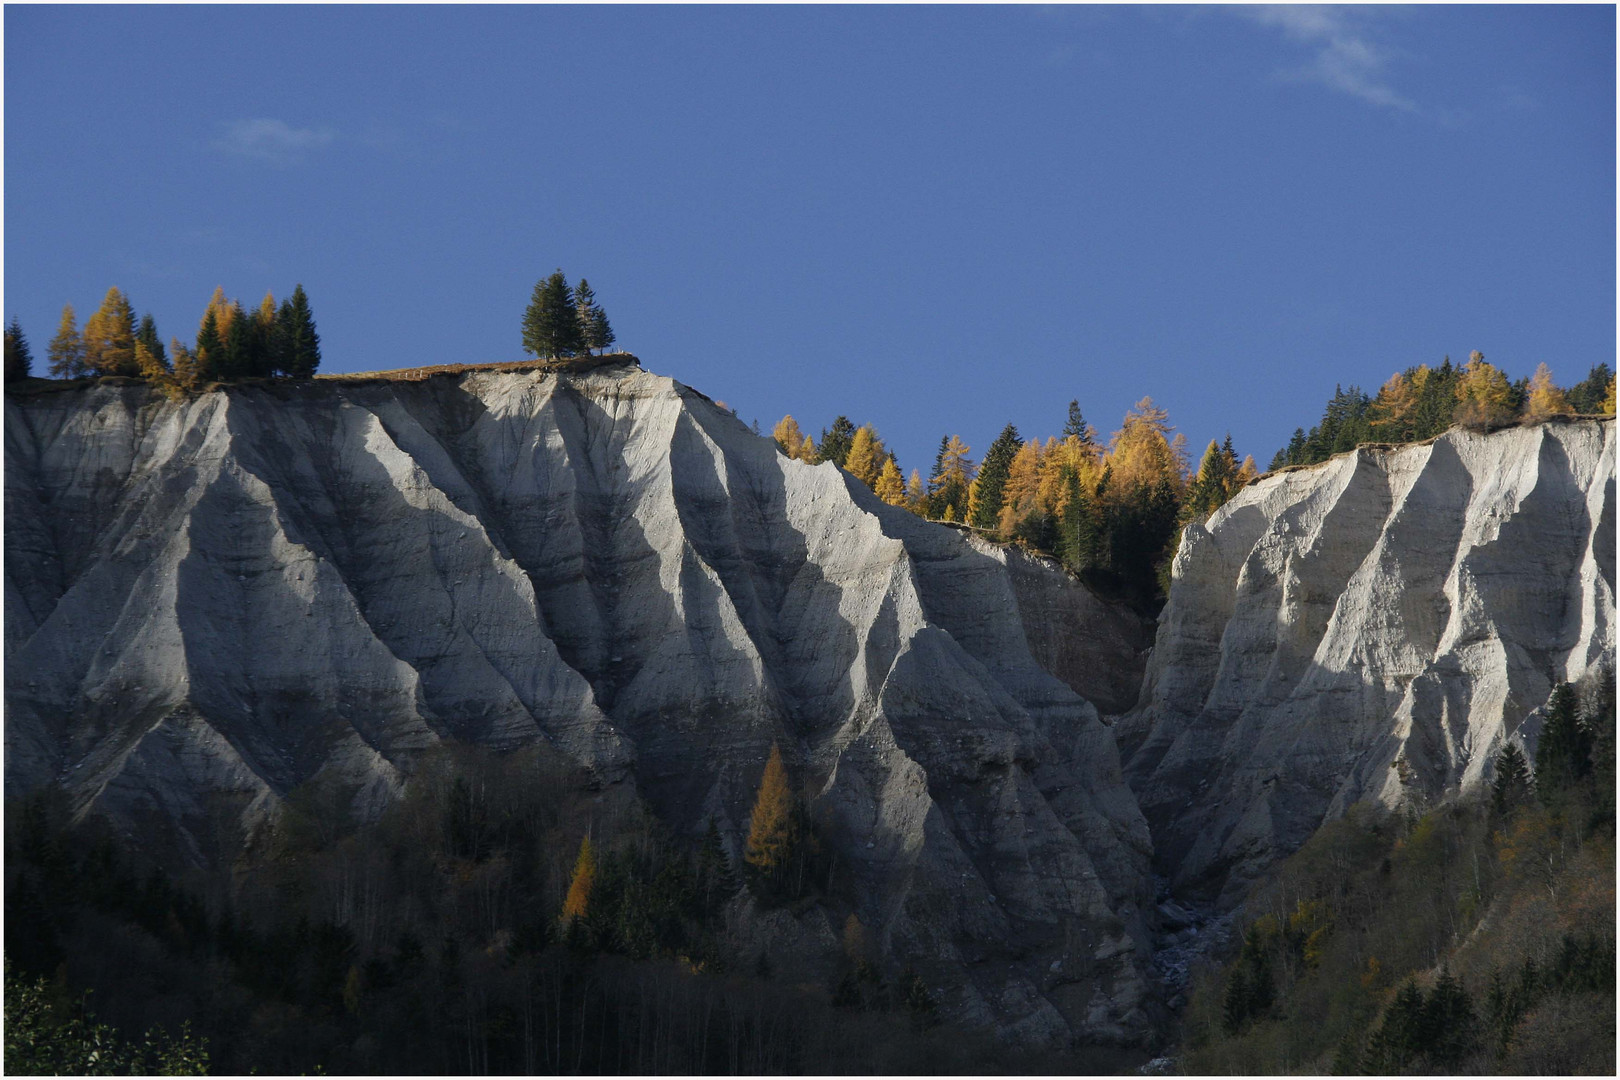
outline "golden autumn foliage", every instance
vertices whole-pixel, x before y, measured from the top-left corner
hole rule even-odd
[[[772,437],[784,454],[792,458],[801,458],[802,448],[806,438],[793,416],[789,415],[784,416],[773,428]]]
[[[913,513],[922,516],[925,510],[926,490],[918,470],[913,469],[905,489],[903,505]]]
[[[1575,411],[1569,402],[1565,392],[1554,384],[1548,364],[1540,363],[1531,378],[1526,413],[1531,418],[1539,419],[1555,415],[1571,415]]]
[[[135,322],[132,309],[126,296],[116,286],[109,289],[100,307],[86,322],[83,336],[84,362],[94,372],[100,374],[137,375],[134,338]]]
[[[808,464],[814,464],[819,461],[815,444],[811,436],[805,435],[796,454],[797,459]]]
[[[1129,492],[1138,487],[1152,487],[1162,480],[1168,481],[1173,491],[1179,495],[1185,483],[1185,462],[1180,458],[1169,437],[1171,428],[1166,411],[1156,406],[1150,397],[1143,397],[1126,415],[1121,429],[1113,434],[1109,446],[1107,461],[1112,470],[1116,492]]]
[[[872,425],[862,425],[855,433],[844,465],[845,469],[867,486],[875,489],[887,451]]]
[[[1616,379],[1611,377],[1608,386],[1605,398],[1600,409],[1604,414],[1612,416],[1616,414]]]
[[[597,870],[593,849],[588,835],[582,841],[562,911],[562,919],[567,920],[585,917],[588,913],[591,895],[595,883]]]
[[[1037,509],[1043,458],[1042,450],[1038,440],[1030,439],[1021,446],[1009,466],[1008,476],[1003,491],[1003,502],[998,522],[998,531],[1004,536],[1011,535],[1018,522]]]
[[[1458,403],[1456,419],[1463,424],[1478,427],[1488,427],[1507,423],[1513,415],[1511,387],[1504,373],[1499,369],[1485,361],[1482,353],[1475,351],[1461,373],[1456,392]]]
[[[767,876],[784,868],[800,842],[800,827],[793,794],[779,748],[773,743],[762,777],[750,821],[750,829],[745,848],[744,862]]]
[[[894,458],[890,456],[885,459],[874,488],[875,493],[886,503],[897,506],[903,506],[906,501],[905,487],[899,470]]]

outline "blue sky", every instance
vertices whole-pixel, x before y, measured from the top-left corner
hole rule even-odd
[[[1479,350],[1518,376],[1545,360],[1566,385],[1615,355],[1615,15],[1613,7],[1221,8],[837,7],[7,7],[5,21],[5,317],[18,316],[40,356],[67,301],[85,317],[115,283],[169,335],[190,339],[215,284],[250,304],[302,281],[312,300],[328,371],[521,358],[519,320],[535,281],[557,267],[591,280],[626,349],[768,427],[786,411],[814,434],[840,412],[877,426],[908,469],[929,466],[942,433],[958,432],[980,453],[1008,420],[1027,435],[1056,433],[1071,397],[1106,435],[1136,399],[1151,394],[1198,451],[1226,431],[1263,466],[1296,425],[1311,425],[1337,382],[1375,386],[1397,368]]]

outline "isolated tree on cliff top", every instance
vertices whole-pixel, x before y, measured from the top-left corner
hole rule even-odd
[[[27,340],[22,329],[18,318],[14,316],[6,328],[4,335],[4,381],[8,383],[28,377],[31,371],[32,358]]]
[[[572,356],[584,347],[584,335],[574,292],[562,271],[558,270],[536,284],[523,320],[523,349],[542,359]]]

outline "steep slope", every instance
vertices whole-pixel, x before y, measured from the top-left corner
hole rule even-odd
[[[1126,1037],[1142,1031],[1149,836],[1096,710],[1032,656],[1020,608],[1121,618],[1068,578],[1032,585],[1051,570],[887,506],[835,468],[791,462],[702,395],[629,365],[580,374],[485,372],[408,382],[328,382],[233,388],[170,403],[142,386],[114,386],[6,399],[6,786],[9,794],[52,782],[146,838],[165,831],[196,860],[266,820],[289,790],[318,775],[341,779],[365,812],[396,793],[420,751],[448,737],[505,749],[545,739],[610,783],[633,785],[675,829],[697,834],[712,815],[737,847],[769,746],[779,742],[855,890],[862,919],[895,955],[911,959],[954,1016],[1030,1040]],[[1100,632],[1097,663],[1078,645],[1046,650],[1048,662],[1078,685],[1133,653]],[[836,950],[830,926],[794,933]],[[1093,677],[1117,696],[1121,674]]]
[[[1247,487],[1202,525],[1190,525],[1173,567],[1173,583],[1138,706],[1116,726],[1129,777],[1152,826],[1159,868],[1183,889],[1239,898],[1260,869],[1298,847],[1322,821],[1360,799],[1419,804],[1486,779],[1505,738],[1534,741],[1541,707],[1555,682],[1580,678],[1597,663],[1612,664],[1615,645],[1615,534],[1614,425],[1613,421],[1549,422],[1485,435],[1455,429],[1429,443],[1393,449],[1364,448],[1314,467],[1275,474]]]

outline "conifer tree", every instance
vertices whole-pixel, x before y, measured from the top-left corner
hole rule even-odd
[[[744,860],[768,885],[780,884],[793,863],[800,858],[803,841],[801,820],[779,748],[774,742],[762,778],[750,820],[750,830],[745,847]]]
[[[968,456],[971,448],[955,435],[943,436],[930,484],[929,503],[929,516],[941,520],[960,520],[960,511],[967,507],[969,486],[974,478],[974,464]]]
[[[1085,421],[1078,405],[1077,399],[1070,401],[1068,408],[1067,420],[1062,430],[1061,436],[1065,439],[1072,437],[1077,439],[1080,443],[1086,446],[1095,446],[1095,432]]]
[[[906,495],[905,486],[895,459],[891,454],[885,460],[881,471],[874,486],[874,491],[881,500],[891,505],[902,506],[906,504]]]
[[[863,425],[853,435],[849,449],[845,457],[844,468],[869,488],[874,488],[879,477],[886,454],[881,440],[871,425]]]
[[[1540,363],[1530,380],[1528,390],[1528,398],[1525,411],[1528,417],[1540,419],[1555,415],[1569,415],[1575,412],[1563,391],[1554,384],[1550,370],[1545,363]]]
[[[278,309],[272,293],[267,291],[260,305],[250,316],[249,355],[249,374],[260,377],[273,377],[279,373],[277,350],[276,322]]]
[[[1189,488],[1185,504],[1186,513],[1189,520],[1203,521],[1226,501],[1233,480],[1231,463],[1228,456],[1216,441],[1212,440],[1205,452],[1196,475]]]
[[[605,354],[616,341],[616,337],[604,309],[598,306],[593,309],[589,322],[583,329],[587,344]]]
[[[589,915],[591,896],[596,883],[597,867],[590,839],[587,834],[582,840],[562,912],[562,917],[566,922],[584,918]]]
[[[196,357],[177,339],[171,339],[170,350],[172,357],[172,371],[177,385],[188,390],[194,389],[199,385],[200,375]]]
[[[1559,683],[1550,697],[1536,753],[1535,788],[1543,804],[1552,807],[1560,805],[1575,786],[1589,774],[1591,766],[1592,736],[1580,722],[1577,696],[1571,684]]]
[[[1483,354],[1476,350],[1471,354],[1469,362],[1458,379],[1455,392],[1457,400],[1454,416],[1457,422],[1477,428],[1489,428],[1501,425],[1512,419],[1511,389],[1505,376],[1501,371],[1485,361]]]
[[[238,303],[233,302],[228,307],[229,314],[224,321],[225,329],[222,335],[223,341],[218,367],[221,379],[234,380],[252,375],[251,339],[252,331],[250,322]]]
[[[146,346],[148,351],[157,362],[167,369],[169,361],[164,347],[158,334],[153,316],[149,313],[145,313],[141,319],[135,334],[135,341]]]
[[[1616,378],[1612,376],[1608,382],[1607,389],[1600,405],[1599,411],[1603,414],[1611,417],[1616,415]]]
[[[731,861],[725,850],[715,819],[711,816],[696,862],[696,878],[695,887],[698,905],[706,916],[713,916],[736,891],[736,883]]]
[[[817,454],[815,444],[811,436],[805,435],[795,456],[800,460],[808,464],[818,464],[820,459]]]
[[[596,308],[594,291],[586,279],[582,277],[572,291],[578,324],[581,331],[581,342],[586,352],[590,352],[593,347],[591,340],[590,327]]]
[[[214,381],[222,377],[220,369],[223,358],[223,343],[218,328],[218,311],[211,303],[205,312],[196,341],[196,348],[192,367],[196,384]]]
[[[28,342],[17,317],[13,315],[4,332],[4,382],[11,383],[30,376],[32,360]]]
[[[1605,361],[1590,369],[1586,378],[1569,389],[1566,396],[1569,403],[1576,412],[1582,414],[1597,414],[1602,412],[1603,399],[1613,375],[1609,366]]]
[[[1433,990],[1424,1003],[1421,1021],[1419,1048],[1431,1069],[1448,1073],[1454,1072],[1474,1048],[1477,1035],[1477,1021],[1469,995],[1458,980],[1443,966]]]
[[[80,378],[88,372],[84,359],[84,347],[82,337],[77,328],[75,313],[72,304],[67,304],[64,308],[57,333],[48,345],[49,372],[53,377],[66,378]]]
[[[299,282],[277,313],[276,324],[278,361],[284,373],[295,378],[307,379],[314,375],[320,364],[320,341],[306,293]]]
[[[86,322],[84,333],[84,362],[94,372],[105,375],[138,375],[134,355],[135,322],[132,309],[126,296],[116,286],[109,289],[100,307]]]
[[[583,334],[573,291],[559,268],[551,275],[536,283],[523,322],[523,348],[543,360],[572,356],[583,347]]]
[[[805,438],[794,417],[790,414],[784,416],[773,428],[772,437],[781,451],[790,458],[798,458]]]
[[[1526,801],[1532,792],[1530,774],[1525,757],[1516,744],[1508,741],[1496,759],[1494,779],[1492,785],[1492,808],[1498,816],[1506,816]]]
[[[1094,502],[1074,469],[1066,465],[1064,471],[1065,498],[1060,527],[1060,559],[1076,573],[1099,563],[1097,544],[1100,524]]]
[[[830,429],[823,429],[817,448],[818,457],[823,461],[830,461],[841,467],[845,466],[857,429],[847,417],[841,415],[836,417]]]
[[[1004,497],[1004,491],[1012,460],[1024,443],[1015,426],[1009,422],[1004,428],[987,452],[969,492],[969,524],[991,532],[997,528]]]
[[[1414,981],[1407,980],[1387,1009],[1367,1048],[1365,1066],[1368,1072],[1377,1075],[1401,1074],[1410,1071],[1420,1053],[1424,1024],[1424,995]]]

